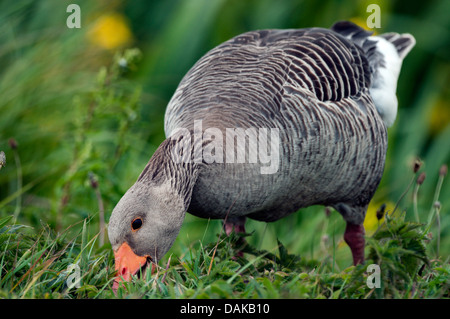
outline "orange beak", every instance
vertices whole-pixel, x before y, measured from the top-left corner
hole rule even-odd
[[[131,248],[127,243],[123,243],[118,250],[114,252],[115,256],[115,269],[117,273],[116,277],[113,284],[113,289],[114,293],[116,293],[120,283],[122,280],[127,281],[131,281],[131,276],[137,274],[141,268],[146,267],[148,261],[147,260],[148,256],[139,256],[134,253]],[[152,274],[155,268],[155,265],[152,265]]]

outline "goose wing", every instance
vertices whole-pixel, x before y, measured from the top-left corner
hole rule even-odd
[[[195,64],[191,70],[185,75],[167,108],[165,128],[167,137],[173,129],[193,122],[193,119],[202,119],[205,115],[212,116],[211,108],[221,107],[220,120],[231,118],[238,122],[243,106],[248,120],[249,114],[253,115],[256,123],[264,118],[270,120],[283,115],[281,109],[286,100],[309,99],[312,103],[325,102],[340,102],[339,107],[356,107],[365,112],[367,108],[375,109],[369,93],[371,78],[370,66],[363,50],[352,41],[329,29],[311,28],[307,29],[275,30],[263,30],[248,32],[235,37],[211,50]]]

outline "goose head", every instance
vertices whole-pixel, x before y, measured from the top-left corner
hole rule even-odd
[[[156,264],[167,252],[175,241],[184,220],[186,208],[184,201],[172,188],[170,183],[166,182],[159,183],[138,180],[124,195],[113,210],[108,227],[108,234],[115,256],[115,268],[118,273],[113,285],[114,292],[116,292],[122,280],[129,281],[133,275],[138,275],[142,273],[151,265],[152,272],[156,269]]]

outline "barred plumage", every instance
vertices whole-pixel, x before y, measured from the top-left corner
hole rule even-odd
[[[167,138],[157,150],[136,183],[122,199],[114,211],[110,223],[110,238],[114,248],[123,242],[127,232],[121,229],[125,216],[155,207],[148,213],[150,226],[146,232],[142,232],[141,243],[134,241],[136,252],[148,252],[151,245],[158,259],[169,249],[177,232],[170,227],[170,222],[179,225],[185,211],[201,217],[226,219],[243,229],[242,220],[247,217],[263,221],[274,221],[307,206],[318,204],[335,207],[347,222],[345,239],[351,247],[355,263],[362,262],[364,243],[362,225],[367,207],[379,183],[383,172],[387,146],[387,128],[395,119],[397,104],[395,94],[396,84],[402,60],[415,43],[412,36],[392,33],[376,36],[349,22],[339,22],[330,29],[313,28],[296,30],[262,30],[245,33],[229,40],[210,51],[197,62],[181,81],[167,108],[165,116],[165,130]],[[262,160],[256,163],[198,162],[175,163],[171,157],[180,127],[195,135],[195,121],[202,121],[201,133],[213,128],[225,133],[228,128],[272,128],[279,130],[279,169],[274,174],[261,174]],[[224,148],[214,150],[225,155],[226,142],[233,143],[234,150],[245,147],[223,137]],[[183,142],[190,147],[207,147],[209,142],[195,142],[191,144],[191,138]],[[162,226],[170,229],[163,232],[171,235],[158,240],[152,232],[161,234]],[[174,210],[172,206],[183,207],[183,212]],[[250,158],[249,149],[256,145],[250,145],[245,158]]]
[[[202,168],[203,172],[196,184],[188,212],[203,217],[224,218],[227,212],[231,216],[246,215],[253,218],[268,221],[276,220],[300,208],[314,204],[334,205],[350,223],[361,224],[364,218],[365,209],[377,187],[382,175],[387,144],[386,127],[377,111],[370,93],[371,85],[377,82],[376,74],[383,63],[383,52],[376,51],[376,41],[370,40],[370,33],[348,22],[342,22],[333,26],[332,30],[316,28],[296,30],[264,30],[245,33],[222,44],[209,52],[194,65],[181,82],[166,110],[165,127],[167,138],[176,127],[192,127],[194,120],[203,120],[203,127],[275,127],[281,129],[282,155],[280,172],[275,176],[265,176],[248,172],[249,168],[235,165],[212,165]],[[233,201],[232,195],[221,195],[229,186],[240,195],[240,200]],[[406,44],[410,38],[397,35]],[[250,175],[253,187],[248,187],[247,179]],[[275,186],[277,190],[276,196],[272,196]],[[262,197],[271,199],[262,202]],[[219,177],[213,183],[214,176]]]

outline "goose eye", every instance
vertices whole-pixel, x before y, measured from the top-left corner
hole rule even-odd
[[[142,225],[143,222],[141,218],[136,218],[132,221],[131,226],[133,230],[135,230],[139,229]]]

